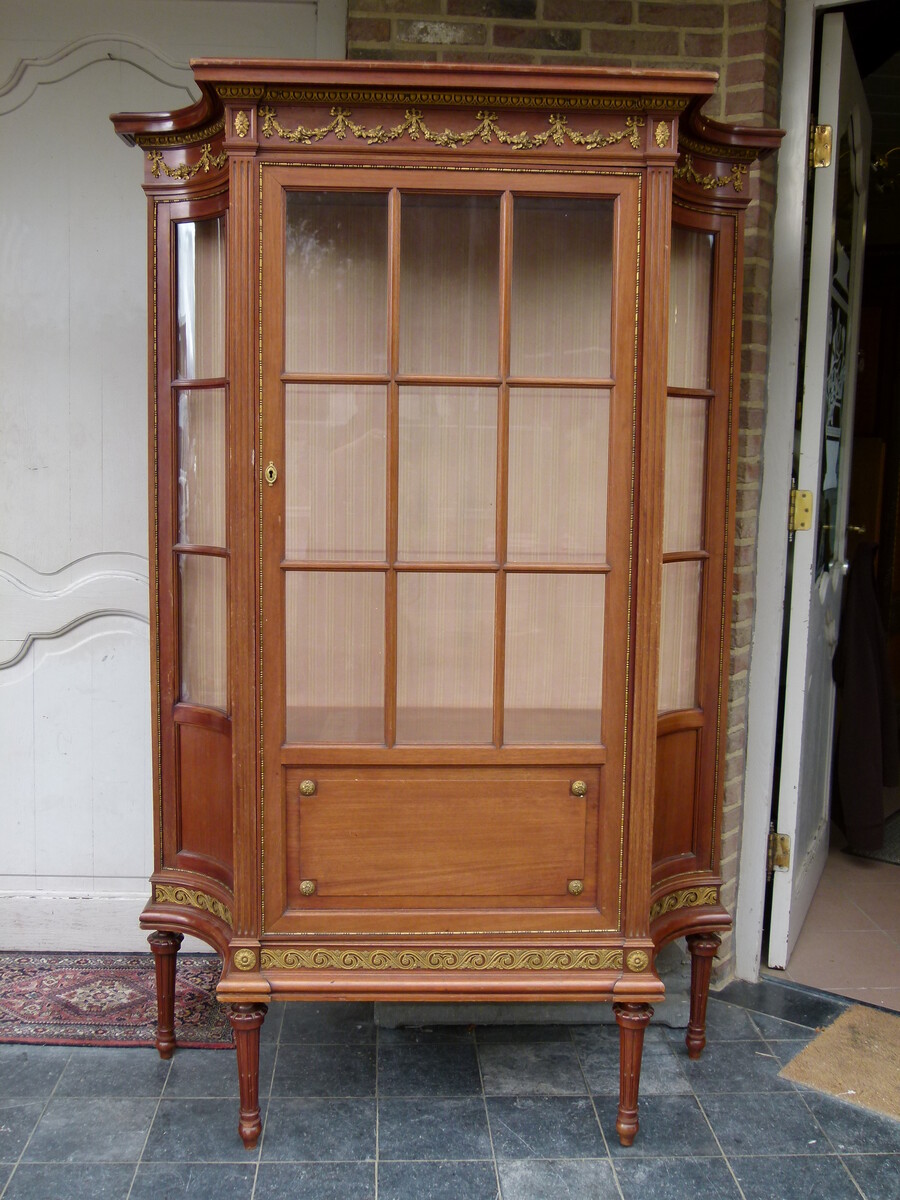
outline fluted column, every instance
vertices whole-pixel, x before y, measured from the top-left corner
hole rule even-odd
[[[239,1133],[247,1150],[253,1149],[256,1145],[261,1132],[261,1122],[259,1100],[259,1056],[260,1030],[267,1011],[267,1006],[263,1004],[233,1004],[228,1011],[235,1038],[239,1079],[240,1101]]]
[[[706,1044],[706,1012],[712,963],[720,944],[720,936],[710,933],[689,934],[686,939],[691,955],[691,982],[690,1017],[685,1041],[689,1057],[694,1060],[699,1057]]]
[[[638,1099],[644,1032],[653,1014],[653,1008],[648,1004],[616,1003],[614,1010],[620,1033],[620,1091],[616,1128],[622,1145],[631,1146],[639,1129],[638,1115]]]
[[[171,1057],[177,1045],[175,1036],[174,1023],[175,982],[176,978],[176,956],[183,940],[183,934],[161,931],[156,931],[147,938],[154,956],[157,999],[157,1027],[155,1044],[161,1058],[166,1059]]]

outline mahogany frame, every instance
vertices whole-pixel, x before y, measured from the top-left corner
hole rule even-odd
[[[202,99],[180,113],[113,116],[119,136],[144,150],[150,217],[150,479],[156,856],[151,899],[141,917],[157,961],[160,1054],[173,1053],[174,957],[185,931],[207,940],[224,958],[218,998],[229,1005],[240,1059],[240,1135],[249,1148],[259,1136],[258,1035],[269,999],[614,1000],[621,1045],[618,1135],[628,1145],[636,1135],[641,1046],[652,1003],[665,995],[653,959],[663,943],[686,934],[693,962],[688,1054],[702,1050],[711,961],[729,917],[720,902],[719,851],[726,721],[737,437],[742,225],[749,165],[778,146],[781,132],[720,126],[700,115],[717,77],[707,73],[561,68],[201,60],[192,64]],[[493,747],[283,747],[278,708],[283,692],[279,624],[278,494],[264,482],[265,463],[279,461],[267,381],[281,378],[279,344],[267,325],[281,285],[265,266],[281,254],[278,223],[264,216],[276,189],[366,178],[383,188],[438,183],[447,191],[517,179],[516,190],[594,196],[632,189],[619,208],[618,244],[634,258],[634,279],[616,262],[613,285],[634,298],[634,329],[618,325],[619,361],[630,355],[634,377],[628,429],[619,402],[615,438],[630,445],[630,487],[610,497],[611,562],[628,580],[617,588],[604,671],[623,682],[620,731],[604,746],[502,746],[496,719]],[[602,783],[589,797],[600,830],[611,830],[619,845],[598,841],[596,872],[618,871],[616,922],[589,919],[601,883],[586,869],[584,896],[558,906],[506,905],[503,922],[474,903],[439,910],[441,934],[428,931],[435,914],[415,895],[392,913],[384,902],[336,915],[326,903],[288,921],[286,847],[297,842],[286,807],[302,767],[333,775],[350,765],[374,782],[381,772],[468,772],[473,789],[493,771],[524,772],[565,785],[580,771]],[[227,214],[226,376],[228,480],[229,715],[184,704],[178,698],[173,401],[172,220]],[[715,235],[711,328],[698,707],[657,716],[670,225],[674,222]],[[621,790],[621,813],[610,819],[608,793]],[[494,670],[495,702],[502,683],[502,655]],[[393,258],[399,257],[396,217],[391,220]],[[495,600],[502,621],[502,565]],[[396,371],[396,322],[390,368]]]

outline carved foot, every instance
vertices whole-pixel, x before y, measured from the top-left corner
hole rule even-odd
[[[260,1030],[267,1011],[266,1004],[235,1004],[230,1007],[229,1017],[234,1033],[236,1045],[240,1095],[240,1113],[238,1130],[246,1149],[251,1150],[255,1147],[261,1132],[261,1123],[259,1101],[259,1054]]]
[[[699,1057],[706,1044],[706,1012],[712,963],[720,944],[719,935],[707,933],[687,935],[687,942],[691,955],[691,984],[690,1017],[685,1041],[689,1058],[694,1059]]]
[[[176,968],[176,956],[183,940],[183,935],[176,933],[157,931],[149,936],[148,941],[154,954],[157,1000],[157,1027],[155,1045],[161,1057],[166,1060],[171,1057],[176,1047],[176,1041],[174,1027],[174,1011]]]
[[[614,1010],[620,1033],[620,1090],[616,1128],[622,1145],[631,1146],[639,1129],[638,1115],[638,1097],[644,1033],[654,1011],[649,1004],[636,1004],[616,1003]]]

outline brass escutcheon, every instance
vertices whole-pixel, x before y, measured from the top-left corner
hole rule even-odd
[[[273,461],[269,461],[264,472],[264,477],[267,483],[270,487],[274,485],[278,477],[278,471]]]
[[[311,796],[317,793],[317,785],[315,781],[310,779],[304,779],[300,785],[300,793],[304,796]]]
[[[582,797],[586,795],[588,789],[585,781],[581,780],[576,780],[570,784],[570,791],[573,796]]]
[[[574,896],[580,895],[584,889],[583,881],[579,879],[573,879],[568,882],[567,888],[569,893]]]
[[[302,881],[300,885],[300,891],[303,896],[308,897],[314,895],[316,891],[316,881],[307,879]]]

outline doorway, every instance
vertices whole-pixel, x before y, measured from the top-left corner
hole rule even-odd
[[[869,221],[859,325],[859,345],[850,368],[856,375],[852,460],[848,449],[841,474],[852,472],[848,498],[838,497],[836,472],[838,419],[826,416],[822,450],[822,512],[833,502],[834,517],[818,517],[813,576],[822,599],[828,590],[828,568],[840,587],[841,557],[845,570],[860,542],[876,545],[875,576],[881,618],[888,635],[896,694],[900,694],[900,607],[892,598],[900,583],[895,567],[900,493],[900,399],[897,382],[900,311],[894,295],[898,257],[895,211],[900,193],[900,149],[900,119],[896,97],[900,89],[897,16],[878,3],[847,5],[843,14],[873,120],[871,170],[867,172]],[[768,900],[763,957],[782,977],[900,1010],[900,867],[844,853],[847,842],[840,827],[840,797],[831,787],[831,746],[819,740],[817,767],[808,761],[802,766],[801,788],[818,787],[821,797],[820,846],[810,849],[809,830],[791,850],[807,857],[793,866],[809,870],[807,880],[793,884],[786,907],[784,893],[791,871],[777,872]],[[846,182],[834,205],[836,240],[846,244],[850,204]],[[823,74],[827,69],[828,35],[841,18],[833,13],[819,16],[817,45],[825,44]],[[785,779],[776,769],[772,820],[782,822]],[[786,758],[792,753],[792,718],[788,716],[778,740]],[[814,670],[806,667],[803,681],[806,704],[815,695]],[[826,629],[822,655],[826,668],[837,630]],[[885,816],[898,806],[897,790],[884,792]],[[810,287],[807,347],[813,337],[812,314],[817,298]],[[851,137],[834,150],[844,157],[853,151]],[[827,326],[838,344],[840,313]],[[843,823],[855,843],[852,811]],[[840,277],[839,249],[834,256],[834,280]],[[819,721],[831,732],[831,717],[820,712]],[[792,713],[797,699],[789,695],[787,712]],[[844,797],[849,804],[859,804],[858,796]]]

